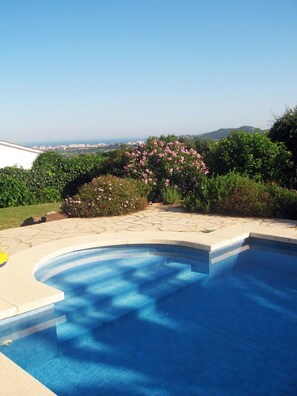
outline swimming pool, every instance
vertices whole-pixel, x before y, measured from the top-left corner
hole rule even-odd
[[[36,275],[38,279],[64,290],[67,299],[53,307],[13,320],[5,320],[0,334],[2,342],[12,340],[12,344],[1,347],[1,351],[59,395],[79,395],[86,392],[93,395],[181,395],[264,395],[296,394],[297,342],[296,332],[297,314],[296,246],[250,238],[232,246],[212,253],[183,247],[154,245],[128,246],[94,249],[68,254],[53,260],[39,269]]]

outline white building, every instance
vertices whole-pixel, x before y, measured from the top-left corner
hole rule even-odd
[[[0,140],[0,168],[10,166],[14,166],[14,165],[23,167],[25,169],[30,169],[37,156],[43,152],[39,150],[26,147]]]

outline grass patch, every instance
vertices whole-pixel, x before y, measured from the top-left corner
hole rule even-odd
[[[39,217],[43,216],[48,212],[53,211],[60,212],[60,202],[55,202],[53,203],[49,203],[34,205],[16,207],[2,208],[0,210],[0,230],[2,230],[16,227],[20,227],[23,222],[28,218],[32,216],[33,217]]]

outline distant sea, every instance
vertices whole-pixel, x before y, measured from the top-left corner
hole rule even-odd
[[[47,146],[45,147],[52,146],[64,145],[77,144],[97,144],[101,143],[110,144],[116,144],[132,142],[139,141],[146,141],[147,137],[132,137],[128,138],[118,138],[108,139],[84,140],[85,139],[78,140],[72,140],[50,141],[37,141],[22,143],[20,143],[27,147],[40,146]]]

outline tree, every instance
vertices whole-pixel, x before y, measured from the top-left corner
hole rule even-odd
[[[294,164],[292,179],[292,184],[297,185],[297,105],[293,108],[287,108],[282,116],[276,119],[269,133],[270,139],[274,142],[283,142],[288,150],[292,153],[292,157]]]
[[[215,147],[211,155],[210,168],[213,174],[217,174],[221,175],[233,172],[249,177],[257,181],[276,182],[282,185],[286,184],[288,176],[292,168],[291,153],[287,151],[284,145],[278,142],[276,143],[272,142],[267,135],[258,133],[252,134],[245,132],[235,131],[228,136],[228,138],[220,140]]]

